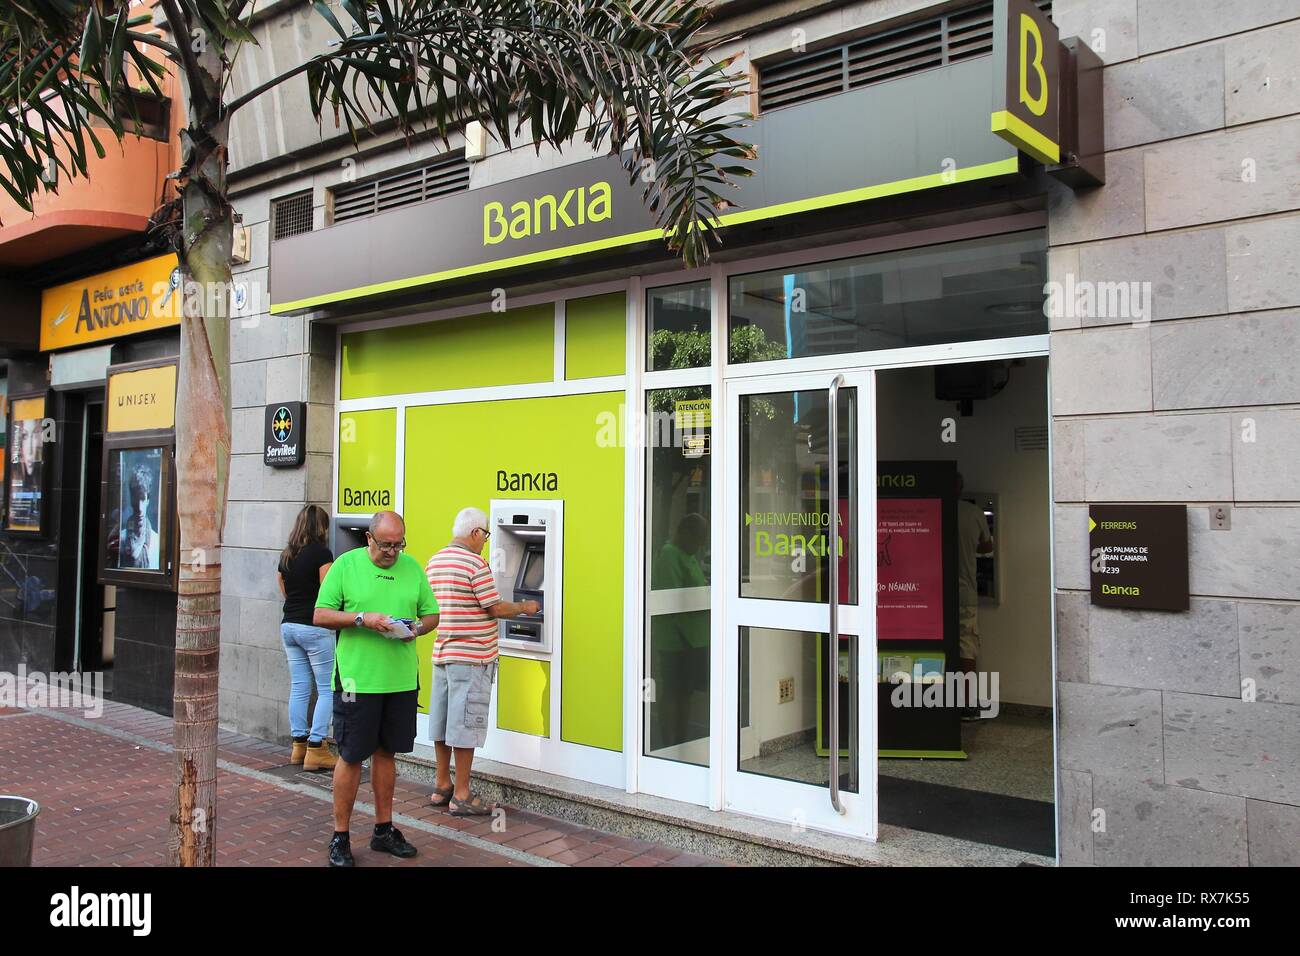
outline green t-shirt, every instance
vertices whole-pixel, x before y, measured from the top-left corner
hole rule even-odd
[[[334,561],[320,586],[316,607],[345,611],[350,614],[375,612],[398,618],[415,619],[438,612],[439,606],[420,565],[415,559],[403,553],[391,568],[379,568],[371,560],[365,547],[347,551]],[[341,630],[336,650],[336,688],[357,693],[388,693],[415,690],[418,686],[419,660],[415,642],[389,638],[367,628],[349,626]]]

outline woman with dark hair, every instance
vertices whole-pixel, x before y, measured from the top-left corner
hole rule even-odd
[[[333,560],[327,541],[329,519],[324,509],[314,504],[303,508],[297,516],[287,545],[281,554],[277,579],[284,601],[281,631],[291,677],[289,713],[292,742],[291,764],[303,764],[305,770],[329,770],[338,761],[325,742],[332,712],[332,674],[334,667],[335,633],[311,623],[320,586]],[[306,716],[314,680],[317,698],[309,730]]]

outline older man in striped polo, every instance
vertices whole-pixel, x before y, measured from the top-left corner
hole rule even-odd
[[[432,805],[447,807],[453,816],[490,815],[492,807],[470,791],[470,773],[475,749],[485,744],[491,695],[497,667],[498,619],[539,612],[536,601],[510,602],[500,599],[489,565],[480,555],[490,535],[486,513],[473,507],[462,509],[454,520],[452,541],[429,559],[425,571],[441,610],[433,656],[433,676],[429,707],[430,729],[437,750],[437,766]],[[456,771],[454,788],[451,782],[451,758],[454,750]]]

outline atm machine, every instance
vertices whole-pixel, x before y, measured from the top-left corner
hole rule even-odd
[[[336,557],[349,550],[367,545],[366,536],[369,524],[369,519],[352,516],[341,516],[334,519],[330,544],[333,553]]]
[[[490,505],[489,524],[491,530],[490,563],[498,591],[503,600],[517,602],[532,600],[541,605],[538,614],[500,619],[499,645],[506,650],[532,652],[526,656],[550,655],[556,645],[561,617],[560,596],[562,592],[562,501],[493,500]]]

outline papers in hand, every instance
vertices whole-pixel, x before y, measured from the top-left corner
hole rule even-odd
[[[416,636],[413,630],[402,619],[391,619],[386,629],[386,636],[395,639],[407,640]]]

